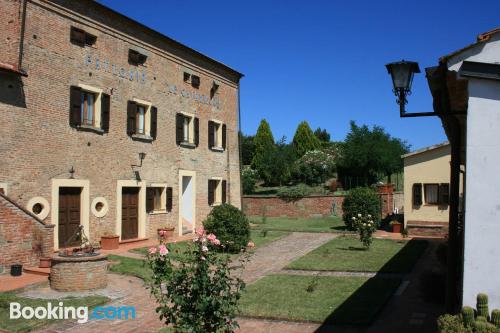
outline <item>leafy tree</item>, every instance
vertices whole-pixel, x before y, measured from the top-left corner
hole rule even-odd
[[[252,167],[259,172],[262,178],[262,168],[266,166],[263,165],[263,157],[268,151],[273,149],[275,145],[274,139],[271,130],[269,123],[263,118],[260,123],[259,127],[253,141],[255,148],[251,163]]]
[[[327,129],[321,129],[319,126],[314,132],[314,134],[318,139],[321,143],[326,143],[330,142],[330,134],[325,130]]]
[[[298,126],[293,139],[293,144],[297,157],[302,157],[306,152],[320,148],[321,144],[318,138],[314,134],[311,129],[309,125],[306,121],[302,121]]]
[[[403,166],[401,156],[409,151],[409,145],[404,141],[393,137],[389,134],[380,126],[374,126],[371,131],[366,125],[361,126],[357,126],[355,122],[351,120],[351,131],[347,134],[346,139],[342,147],[341,159],[339,168],[339,172],[344,175],[361,177],[365,179],[370,183],[374,183],[381,174],[387,175],[390,182],[390,175],[395,172],[402,170]]]
[[[250,135],[246,135],[242,134],[241,138],[242,140],[241,144],[242,156],[242,161],[243,165],[251,165],[253,157],[255,153],[255,147],[254,136]]]
[[[290,182],[291,175],[291,170],[295,159],[295,155],[293,146],[285,142],[286,138],[284,137],[271,148],[265,151],[262,157],[262,164],[260,167],[260,174],[266,185],[270,186],[277,185],[284,185]]]

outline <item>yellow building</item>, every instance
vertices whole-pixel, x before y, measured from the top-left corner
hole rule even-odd
[[[440,144],[424,148],[407,154],[402,156],[404,163],[404,223],[406,227],[411,235],[447,235],[449,216],[449,191],[450,169],[450,144],[446,142]]]

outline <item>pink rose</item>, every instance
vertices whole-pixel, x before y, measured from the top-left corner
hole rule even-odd
[[[251,240],[249,243],[248,241],[247,247],[252,248],[256,247],[255,246],[255,245]]]
[[[216,236],[212,233],[208,235],[207,238],[212,244],[216,239]]]
[[[155,254],[157,252],[157,248],[156,247],[152,247],[148,250],[149,254]]]
[[[159,252],[161,256],[164,256],[168,254],[168,250],[165,245],[160,245],[159,248]]]
[[[201,237],[202,236],[205,234],[205,230],[203,226],[201,227],[196,231],[197,235]]]
[[[213,243],[214,245],[219,246],[221,244],[220,240],[216,239],[215,239]]]

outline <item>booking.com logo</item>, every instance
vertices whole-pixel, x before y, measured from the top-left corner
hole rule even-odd
[[[35,308],[28,306],[21,306],[21,304],[16,302],[10,302],[10,319],[17,319],[21,318],[28,319],[77,319],[77,323],[85,323],[89,320],[95,319],[98,320],[106,319],[111,320],[122,319],[127,320],[136,318],[136,310],[134,306],[105,306],[107,307],[98,306],[92,309],[90,313],[88,307],[84,306],[77,307],[71,306],[64,306],[64,302],[60,302],[54,307],[51,302],[47,302],[47,306],[39,306]]]

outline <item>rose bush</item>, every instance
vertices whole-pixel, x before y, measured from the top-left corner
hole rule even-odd
[[[295,162],[292,171],[292,177],[295,182],[304,183],[310,185],[317,185],[322,183],[335,174],[336,168],[336,161],[335,156],[327,152],[320,150],[313,150],[307,152]]]
[[[359,214],[352,217],[352,222],[359,234],[360,241],[362,242],[366,249],[369,249],[373,240],[372,234],[376,231],[376,226],[375,222],[370,214],[366,215]]]
[[[230,265],[231,261],[230,256],[223,254],[217,254],[215,250],[222,245],[216,234],[208,233],[201,227],[196,233],[196,237],[182,256],[176,256],[175,263],[169,255],[168,245],[161,244],[157,247],[150,248],[147,258],[148,264],[152,271],[152,276],[149,286],[151,293],[156,299],[159,305],[156,310],[167,325],[172,325],[176,332],[191,332],[195,333],[210,332],[232,332],[239,326],[235,319],[238,312],[237,303],[245,286],[244,282],[240,278],[232,276],[231,272],[242,266],[236,265]],[[244,257],[239,261],[243,265]]]

